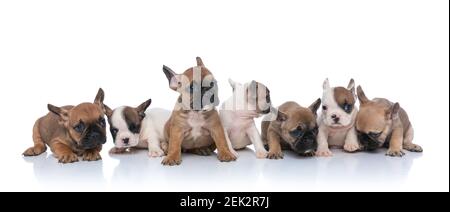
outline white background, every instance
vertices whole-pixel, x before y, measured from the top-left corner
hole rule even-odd
[[[449,191],[449,185],[449,27],[449,2],[444,0],[366,1],[231,0],[225,1],[196,0],[126,1],[95,1],[91,0],[69,1],[16,1],[0,1],[0,75],[1,105],[0,191],[104,190],[187,191],[416,191]],[[111,136],[102,153],[103,161],[61,165],[49,153],[35,158],[22,158],[21,153],[32,144],[31,134],[34,121],[47,112],[46,104],[64,105],[92,101],[98,88],[102,87],[106,93],[106,103],[111,107],[126,105],[136,106],[148,98],[154,99],[151,107],[172,108],[178,94],[168,89],[168,83],[161,69],[164,63],[179,73],[194,65],[196,56],[200,56],[219,82],[220,98],[223,102],[232,93],[226,79],[231,78],[241,82],[257,80],[266,84],[271,91],[273,101],[277,105],[293,99],[306,107],[322,94],[322,82],[328,76],[332,85],[346,85],[351,77],[364,88],[368,97],[383,97],[399,102],[407,111],[415,129],[415,142],[423,146],[424,154],[408,153],[403,159],[384,157],[384,149],[374,154],[365,153],[345,154],[336,149],[334,158],[300,158],[290,153],[282,161],[256,160],[251,150],[244,151],[235,163],[220,163],[214,156],[206,157],[183,155],[183,164],[178,167],[164,167],[159,164],[161,159],[149,159],[144,152],[112,158],[107,152],[112,145]]]

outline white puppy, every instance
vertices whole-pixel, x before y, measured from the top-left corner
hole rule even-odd
[[[355,105],[356,100],[355,89],[355,84],[352,78],[346,88],[342,87],[331,87],[327,78],[323,84],[322,112],[320,116],[318,116],[319,131],[317,139],[318,143],[318,147],[316,153],[317,156],[332,156],[332,152],[329,150],[329,146],[340,147],[349,152],[353,152],[360,149],[355,128],[355,122],[358,111]]]
[[[254,119],[259,117],[264,114],[268,114],[272,109],[269,90],[266,86],[261,83],[254,81],[244,84],[237,83],[230,79],[228,80],[233,90],[233,95],[221,105],[220,112],[221,121],[225,129],[226,138],[231,151],[231,152],[237,156],[236,150],[242,149],[251,144],[253,144],[255,149],[257,158],[267,158],[267,152],[264,146],[259,132],[254,121]]]
[[[146,111],[152,100],[148,100],[135,108],[127,106],[123,106],[112,110],[107,106],[105,104],[106,112],[110,126],[111,134],[114,140],[115,147],[110,150],[110,153],[115,154],[123,153],[132,148],[144,149],[148,149],[148,155],[151,157],[159,157],[164,156],[164,153],[167,148],[167,142],[164,142],[164,126],[169,118],[170,116],[170,111],[157,108]]]

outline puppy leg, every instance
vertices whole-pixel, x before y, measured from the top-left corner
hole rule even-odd
[[[389,148],[386,154],[388,156],[397,157],[401,157],[406,154],[402,151],[403,135],[403,129],[401,128],[395,128],[392,133],[392,136],[390,141]]]
[[[218,159],[222,162],[227,162],[234,161],[238,158],[236,156],[232,154],[226,140],[226,136],[224,130],[224,128],[221,123],[219,115],[215,113],[216,118],[215,116],[212,120],[217,120],[212,123],[210,128],[208,129],[214,141],[217,148],[218,155]]]
[[[93,149],[87,150],[82,154],[82,157],[83,161],[94,161],[101,160],[101,157],[100,152],[102,148],[101,146]]]
[[[360,147],[357,136],[356,130],[353,126],[348,132],[346,136],[346,141],[345,139],[344,147],[343,147],[345,151],[350,152],[354,152],[360,149]]]
[[[60,140],[57,138],[53,140],[52,141],[50,147],[55,156],[58,160],[58,162],[63,163],[71,163],[76,162],[78,161],[78,157],[77,154],[74,153],[70,147],[65,144]]]
[[[260,135],[257,128],[256,127],[255,123],[253,123],[252,126],[247,129],[247,135],[250,139],[252,143],[254,146],[256,154],[256,157],[262,159],[267,157],[268,153],[265,149]]]
[[[36,156],[41,154],[46,151],[47,148],[40,134],[39,129],[39,119],[35,124],[33,128],[33,138],[34,146],[27,149],[23,154],[25,156]]]
[[[315,153],[316,156],[324,157],[328,157],[333,155],[328,146],[328,134],[326,131],[325,127],[319,127],[319,130],[317,138],[318,146],[317,150]]]
[[[227,144],[231,153],[232,153],[237,159],[239,155],[238,154],[234,149],[232,145],[231,141],[228,134],[228,130],[225,128],[224,127],[225,137],[225,138],[227,142]]]
[[[267,135],[269,150],[267,157],[269,159],[282,159],[284,156],[281,149],[281,144],[280,146],[281,139],[279,135],[272,130],[269,129],[267,133]]]
[[[412,127],[413,126],[410,126],[405,135],[403,142],[403,149],[407,150],[411,152],[423,152],[423,151],[422,147],[416,144],[412,143],[414,136],[414,131]]]
[[[161,148],[161,145],[159,143],[159,139],[154,137],[151,137],[146,140],[146,141],[148,145],[148,156],[151,157],[160,157],[164,156],[164,152]]]
[[[181,164],[181,145],[184,138],[182,129],[174,125],[170,130],[168,152],[167,156],[163,159],[162,164],[165,165],[172,166]]]

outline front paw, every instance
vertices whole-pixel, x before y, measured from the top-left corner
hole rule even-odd
[[[316,156],[321,157],[329,157],[333,156],[333,154],[328,148],[324,148],[322,149],[318,149],[315,153]]]
[[[386,156],[397,157],[401,157],[405,155],[405,153],[400,149],[388,149],[387,154],[386,152]]]
[[[91,151],[85,151],[82,156],[83,161],[96,161],[101,160],[101,156],[99,152],[97,150],[93,150]]]
[[[230,151],[237,159],[239,156],[239,155],[236,150],[232,149]]]
[[[414,144],[407,144],[409,145],[404,145],[403,148],[404,149],[411,152],[423,152],[423,150],[421,146]]]
[[[354,143],[350,142],[352,143],[345,143],[343,148],[344,148],[345,151],[350,152],[354,152],[360,149],[360,147],[358,143]]]
[[[284,154],[280,151],[274,152],[269,151],[267,155],[267,158],[270,159],[282,159],[284,158]]]
[[[227,152],[223,152],[218,154],[218,157],[219,161],[224,162],[229,162],[234,161],[238,158],[230,152],[229,151]]]
[[[62,154],[58,156],[57,157],[59,163],[65,163],[63,164],[69,163],[78,162],[78,156],[74,153],[65,153],[67,154]]]
[[[163,159],[162,164],[166,166],[171,166],[180,165],[182,161],[181,158],[182,157],[171,157],[167,156]]]
[[[114,147],[110,149],[109,154],[122,154],[126,152],[126,148],[120,148]]]
[[[153,158],[157,157],[161,157],[165,155],[163,150],[159,149],[154,149],[156,150],[149,150],[148,155],[148,156]]]
[[[256,157],[259,159],[263,159],[267,158],[268,154],[269,153],[265,150],[261,150],[263,151],[256,151]]]

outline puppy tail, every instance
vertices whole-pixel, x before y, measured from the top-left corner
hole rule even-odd
[[[23,154],[25,156],[36,156],[41,154],[46,151],[46,147],[47,148],[42,138],[39,130],[40,120],[37,120],[33,128],[33,138],[34,146],[27,149]]]

